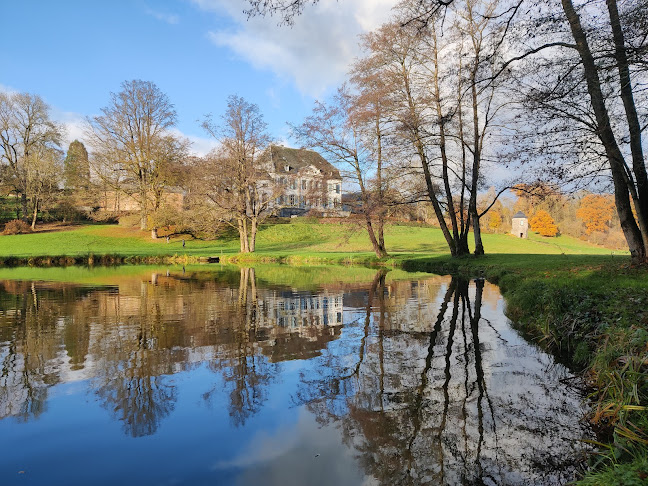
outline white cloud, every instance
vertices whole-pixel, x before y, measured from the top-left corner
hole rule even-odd
[[[154,10],[148,7],[144,10],[146,14],[156,19],[171,25],[179,24],[180,19],[178,15],[160,11]]]
[[[192,0],[199,8],[229,17],[235,24],[235,28],[214,30],[208,33],[208,38],[216,45],[226,47],[258,69],[270,70],[279,76],[293,79],[301,93],[316,96],[332,86],[339,84],[344,78],[353,59],[360,54],[358,35],[374,29],[388,20],[392,8],[397,0],[362,0],[339,2],[335,0],[321,0],[314,6],[308,6],[302,15],[296,18],[293,27],[277,26],[277,17],[256,17],[249,19],[242,13],[246,2],[232,2],[228,0]]]
[[[66,112],[55,109],[53,109],[51,114],[52,118],[62,125],[64,129],[63,139],[61,142],[61,148],[66,151],[70,143],[76,139],[83,142],[87,145],[85,131],[86,119],[82,114],[71,112]],[[188,135],[177,129],[171,130],[176,135],[188,139],[190,143],[190,154],[196,156],[204,156],[219,144],[212,138],[193,135]]]
[[[216,148],[219,144],[216,140],[210,137],[202,137],[195,135],[188,135],[184,133],[177,129],[173,129],[172,132],[176,135],[188,139],[190,143],[190,151],[191,155],[198,156],[203,156],[210,152],[212,149]]]
[[[85,123],[85,117],[78,113],[61,111],[53,108],[51,114],[52,118],[62,125],[64,129],[63,139],[61,143],[61,147],[64,151],[68,148],[70,143],[75,140],[84,141],[85,137],[84,129]]]
[[[0,92],[3,93],[10,94],[17,93],[18,91],[9,86],[5,85],[4,85],[0,83]]]

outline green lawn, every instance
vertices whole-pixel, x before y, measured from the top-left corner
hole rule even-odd
[[[153,241],[147,232],[113,225],[91,225],[65,231],[40,232],[24,235],[0,236],[0,257],[78,256],[92,254],[97,255],[145,256],[180,255],[200,256],[215,255],[232,255],[238,253],[238,239],[229,237],[215,240],[196,240],[187,238],[183,249],[181,237],[175,237],[167,244],[164,237]],[[259,232],[257,242],[258,258],[266,257],[279,260],[289,258],[297,260],[304,258],[342,259],[346,257],[357,259],[371,259],[373,254],[364,228],[351,223],[324,223],[293,221],[286,224],[264,225]],[[567,236],[544,238],[533,234],[527,241],[508,235],[485,234],[484,241],[486,252],[496,254],[575,254],[610,255],[611,251]],[[415,254],[436,255],[446,254],[448,250],[441,231],[437,228],[412,226],[391,225],[386,228],[385,240],[391,255]]]

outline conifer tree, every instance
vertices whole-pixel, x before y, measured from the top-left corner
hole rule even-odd
[[[89,186],[90,176],[88,153],[83,143],[75,139],[70,145],[64,163],[64,177],[65,189],[72,190],[87,190]]]

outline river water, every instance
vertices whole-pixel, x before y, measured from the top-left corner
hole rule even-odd
[[[485,282],[429,275],[338,269],[243,269],[223,267],[213,271],[175,268],[130,267],[127,273],[86,270],[61,277],[62,270],[38,280],[0,280],[0,485],[356,485],[563,484],[573,479],[588,450],[581,440],[591,434],[583,423],[584,402],[568,370],[517,333],[503,313],[504,303],[497,287]]]

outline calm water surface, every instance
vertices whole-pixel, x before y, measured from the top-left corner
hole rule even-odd
[[[568,370],[518,335],[503,314],[503,301],[495,285],[434,275],[399,281],[367,270],[341,284],[327,272],[326,283],[319,283],[320,270],[301,270],[300,279],[282,277],[282,270],[224,269],[213,271],[143,269],[130,276],[97,277],[91,285],[42,281],[0,280],[0,485],[183,485],[188,484],[235,485],[563,484],[572,479],[587,449],[578,439],[590,434],[580,420],[584,409]]]

